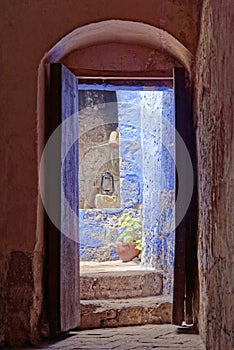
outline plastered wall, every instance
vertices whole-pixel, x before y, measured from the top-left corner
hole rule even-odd
[[[115,190],[114,194],[119,197],[119,154],[118,149],[109,148],[109,140],[111,132],[116,130],[118,123],[118,119],[117,100],[115,91],[82,90],[82,85],[79,85],[79,171],[79,209],[88,209],[95,208],[95,197],[100,192],[101,178],[104,172],[108,171],[115,176]],[[119,199],[116,205],[119,206]]]
[[[173,0],[128,0],[124,1],[114,0],[94,0],[90,1],[84,0],[43,0],[39,1],[35,0],[1,0],[0,5],[0,39],[2,48],[0,78],[2,83],[0,94],[1,128],[1,160],[0,191],[1,195],[0,238],[1,253],[0,258],[0,290],[1,306],[0,321],[0,344],[6,342],[10,344],[22,344],[29,341],[35,342],[42,331],[39,326],[43,300],[42,278],[43,258],[43,219],[38,192],[38,168],[42,146],[43,130],[43,120],[39,121],[37,111],[39,107],[37,103],[38,89],[43,91],[43,78],[38,87],[38,67],[43,56],[63,37],[76,28],[90,23],[110,19],[117,19],[137,21],[147,23],[166,30],[188,48],[194,54],[196,50],[198,34],[198,2],[194,0],[187,1]],[[43,99],[40,103],[40,110],[43,110]],[[45,335],[47,328],[43,328]]]
[[[146,71],[167,72],[171,76],[173,67],[179,64],[178,60],[173,59],[168,53],[158,51],[151,48],[140,45],[135,45],[133,44],[129,45],[125,43],[111,43],[107,44],[97,45],[74,51],[63,58],[62,61],[66,66],[72,68],[77,66],[77,62],[79,62],[79,68],[83,69],[102,70],[102,69],[110,71],[114,70],[125,71]],[[118,52],[118,54],[113,54],[113,52]],[[98,55],[98,61],[96,58]]]
[[[163,290],[164,294],[171,294],[173,290],[174,245],[174,231],[175,225],[174,210],[175,196],[174,149],[175,145],[174,134],[174,95],[173,91],[158,91],[154,92],[144,92],[145,96],[142,96],[143,111],[142,116],[142,141],[143,155],[142,159],[143,171],[143,203],[142,207],[143,219],[143,244],[142,261],[145,266],[149,266],[163,271]]]
[[[233,311],[234,289],[234,269],[233,265],[234,249],[234,147],[233,96],[234,84],[233,80],[234,60],[233,27],[234,9],[232,1],[205,0],[203,6],[201,30],[197,59],[196,90],[196,102],[195,107],[197,119],[197,125],[199,197],[199,234],[198,239],[199,255],[200,301],[199,328],[201,335],[205,341],[207,349],[218,350],[222,349],[229,350],[234,349],[234,337],[233,333],[234,327]]]

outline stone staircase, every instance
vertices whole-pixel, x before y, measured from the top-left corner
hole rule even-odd
[[[148,270],[133,262],[127,263],[123,263],[120,261],[109,262],[101,263],[81,262],[80,292],[81,304],[81,323],[80,328],[85,329],[109,327],[115,327],[135,325],[154,324],[171,323],[171,308],[172,310],[171,296],[162,296],[163,286],[163,278],[162,273],[154,270]]]

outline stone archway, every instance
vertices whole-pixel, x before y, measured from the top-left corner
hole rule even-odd
[[[120,43],[135,44],[152,48],[166,53],[179,61],[187,70],[190,74],[192,73],[193,55],[189,50],[170,34],[164,30],[160,29],[148,24],[137,22],[118,20],[108,20],[89,24],[78,28],[73,31],[57,42],[43,58],[41,63],[58,62],[65,56],[73,51],[94,45],[109,43]]]
[[[43,130],[45,117],[44,113],[45,85],[45,64],[60,62],[67,55],[77,50],[86,48],[97,45],[115,43],[123,43],[129,45],[139,45],[143,47],[147,47],[166,54],[171,57],[179,61],[181,65],[185,67],[192,78],[193,56],[189,50],[170,34],[163,30],[144,23],[118,20],[109,20],[101,22],[89,24],[76,29],[72,32],[60,40],[43,58],[40,64],[39,71],[38,109],[38,114],[39,132],[38,134],[39,156],[43,149],[44,145],[43,136],[41,132]],[[40,205],[40,209],[43,210],[41,202]],[[41,225],[40,219],[37,224]]]
[[[193,67],[194,57],[188,49],[174,37],[164,30],[145,23],[120,20],[108,20],[89,24],[77,28],[58,41],[43,57],[40,63],[38,71],[37,118],[38,122],[37,126],[38,130],[37,136],[38,152],[38,159],[40,160],[44,147],[45,96],[46,76],[45,64],[61,62],[64,57],[77,50],[100,44],[123,43],[131,45],[133,44],[151,48],[159,52],[165,53],[169,56],[180,62],[180,64],[186,68],[191,78],[193,77]],[[43,232],[43,223],[42,216],[43,209],[40,197],[38,200],[38,218],[37,222],[38,242],[37,247],[43,247],[43,235],[39,234]]]

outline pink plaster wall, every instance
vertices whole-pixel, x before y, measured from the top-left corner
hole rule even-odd
[[[0,77],[2,85],[0,90],[1,130],[1,162],[0,191],[1,195],[0,240],[1,253],[0,258],[0,291],[3,302],[2,311],[7,306],[8,310],[11,305],[23,305],[21,310],[13,307],[10,314],[0,321],[0,343],[7,341],[12,344],[17,343],[24,343],[29,340],[34,341],[38,335],[38,321],[42,306],[42,286],[41,282],[42,272],[43,252],[41,208],[38,204],[38,145],[37,95],[38,66],[43,56],[64,36],[76,28],[90,23],[110,19],[117,19],[137,21],[147,23],[166,30],[188,48],[191,52],[195,54],[197,44],[198,10],[198,1],[192,0],[188,1],[172,0],[128,0],[124,1],[114,0],[66,0],[29,0],[1,0],[0,5],[0,38],[2,49]],[[16,276],[26,269],[27,273],[21,275],[21,279],[16,279],[12,273],[14,267]],[[10,294],[11,289],[16,292]],[[23,292],[27,289],[27,295]]]
[[[1,67],[1,81],[4,81],[4,89],[1,89],[1,112],[6,124],[4,128],[4,135],[7,139],[3,146],[8,150],[4,154],[4,161],[3,192],[7,191],[7,209],[6,213],[8,225],[8,235],[12,237],[8,246],[10,250],[17,249],[32,250],[34,243],[35,221],[36,210],[31,210],[37,206],[37,158],[36,131],[37,125],[36,116],[37,82],[38,66],[44,54],[60,39],[74,29],[87,23],[114,18],[127,19],[144,22],[157,26],[166,30],[182,42],[189,49],[194,53],[197,42],[197,22],[196,1],[139,1],[127,1],[123,2],[115,1],[92,1],[90,6],[89,1],[49,1],[10,1],[2,0],[1,5],[1,40],[3,52]],[[20,232],[16,240],[12,239],[16,231]],[[22,220],[11,220],[15,215]],[[30,227],[30,236],[26,227],[29,223]],[[20,143],[22,147],[14,147]],[[8,181],[9,186],[5,186]]]
[[[173,66],[181,64],[177,60],[173,59],[168,53],[163,52],[147,47],[136,45],[129,45],[121,43],[111,43],[96,46],[92,46],[84,49],[76,50],[62,59],[62,62],[68,67],[78,67],[83,69],[104,70],[114,71],[116,70],[129,72],[134,71],[144,72],[147,71],[169,71],[171,77],[172,75]]]

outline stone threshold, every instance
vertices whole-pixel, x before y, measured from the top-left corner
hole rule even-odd
[[[152,296],[149,297],[125,299],[93,300],[81,300],[81,324],[79,328],[80,329],[106,328],[111,327],[132,326],[150,324],[164,324],[171,323],[172,311],[172,296]]]
[[[137,271],[120,271],[89,273],[81,274],[80,281],[80,298],[84,300],[107,299],[117,299],[143,297],[161,295],[163,288],[163,277],[162,273],[155,271],[144,271],[141,270]]]

